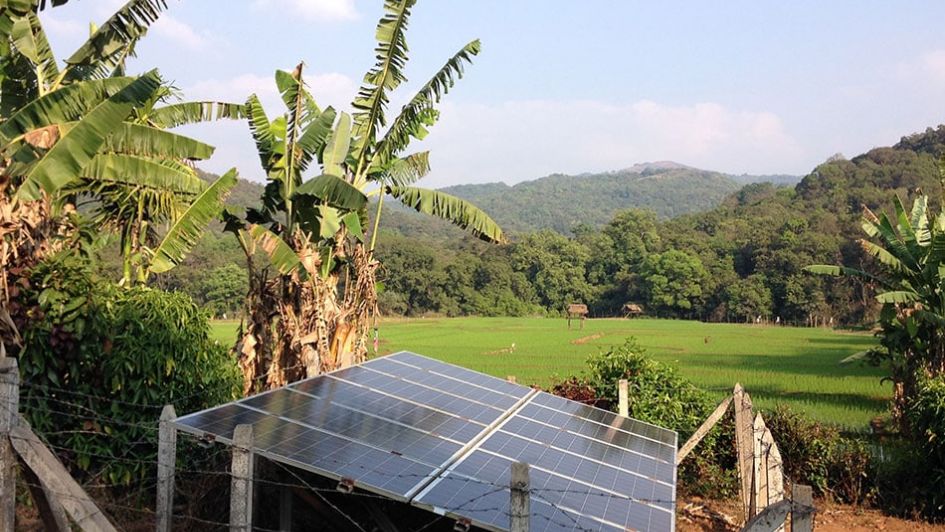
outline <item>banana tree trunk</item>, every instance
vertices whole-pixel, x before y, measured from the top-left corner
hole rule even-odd
[[[27,306],[19,300],[20,289],[26,285],[30,269],[39,262],[60,250],[67,238],[49,238],[54,235],[66,236],[75,229],[68,223],[68,217],[54,217],[48,198],[26,203],[12,201],[4,190],[0,195],[0,351],[15,356],[21,344],[20,329],[27,321]]]
[[[343,238],[339,238],[334,251],[334,263],[343,265],[322,277],[320,259],[312,259],[306,267],[306,275],[296,272],[267,281],[261,276],[251,274],[251,283],[246,312],[246,325],[239,344],[240,364],[244,374],[244,393],[249,393],[279,387],[296,380],[313,376],[361,362],[366,358],[370,325],[376,311],[375,275],[377,263],[360,243],[348,252]],[[304,253],[300,256],[319,257],[316,253]]]

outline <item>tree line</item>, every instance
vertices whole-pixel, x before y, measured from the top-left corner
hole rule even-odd
[[[397,236],[385,239],[378,252],[384,266],[380,308],[388,314],[503,315],[558,314],[571,302],[587,303],[594,316],[620,316],[625,303],[643,304],[648,316],[742,322],[761,320],[796,324],[857,325],[875,320],[880,306],[872,299],[870,282],[859,278],[830,283],[803,270],[812,263],[838,263],[871,271],[876,263],[858,240],[863,209],[887,210],[897,196],[904,201],[924,193],[935,203],[942,190],[938,162],[945,150],[945,126],[904,138],[894,146],[874,149],[850,160],[838,156],[819,166],[794,187],[779,187],[769,183],[748,184],[712,210],[661,221],[651,210],[621,211],[602,227],[580,224],[572,227],[570,236],[547,230],[514,234],[510,245],[495,247],[461,238],[418,239],[415,226],[406,222],[387,228]]]
[[[750,322],[758,320],[805,325],[861,325],[877,318],[878,309],[867,282],[855,278],[833,283],[803,271],[805,265],[834,262],[870,270],[874,261],[858,243],[863,207],[882,212],[898,195],[905,203],[922,191],[936,202],[941,188],[938,160],[945,151],[945,126],[904,138],[893,147],[877,148],[852,159],[832,157],[791,188],[762,182],[746,185],[711,210],[664,220],[652,211],[637,208],[619,212],[601,226],[578,222],[565,234],[550,230],[511,233],[509,244],[491,245],[467,236],[445,223],[389,208],[377,242],[380,311],[385,315],[508,316],[560,314],[570,302],[587,303],[593,316],[622,316],[625,303],[641,304],[648,316],[715,321]],[[187,260],[188,268],[177,268],[154,279],[165,288],[186,291],[218,317],[238,315],[245,293],[245,258],[234,241],[216,230],[207,233]],[[103,253],[105,268],[116,268],[111,253]]]

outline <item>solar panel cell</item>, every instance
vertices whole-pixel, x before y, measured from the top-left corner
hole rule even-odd
[[[253,423],[256,450],[267,457],[329,477],[352,479],[358,487],[402,501],[469,519],[485,529],[506,530],[509,524],[509,469],[516,460],[531,464],[531,530],[669,530],[673,528],[676,436],[673,432],[455,366],[410,353],[399,353],[329,374],[302,381],[279,390],[180,418],[176,423],[181,429],[229,440],[236,424]]]

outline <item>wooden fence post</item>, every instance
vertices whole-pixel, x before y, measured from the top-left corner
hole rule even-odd
[[[678,466],[692,451],[696,446],[722,418],[724,416],[733,400],[733,396],[729,396],[719,404],[715,410],[700,426],[680,449],[677,454],[676,465]]]
[[[240,424],[235,427],[233,439],[231,476],[230,532],[251,532],[253,523],[253,482],[254,478],[253,429],[252,424]]]
[[[16,456],[10,440],[10,432],[17,422],[18,414],[19,390],[19,377],[17,359],[2,357],[0,361],[0,530],[15,530]]]
[[[511,467],[510,494],[510,532],[528,532],[529,528],[530,516],[529,473],[529,467],[527,463],[519,462],[514,462]]]
[[[750,397],[740,384],[736,384],[733,393],[737,454],[737,467],[740,483],[740,490],[746,522],[754,516],[754,508],[755,504],[753,498],[755,480],[754,469],[754,448],[752,403]]]
[[[171,532],[173,523],[173,508],[175,484],[177,429],[171,424],[176,418],[176,413],[173,405],[165,405],[160,416],[159,430],[156,511],[156,532]]]
[[[793,507],[791,517],[791,532],[811,532],[813,529],[813,499],[811,486],[806,485],[792,484],[792,493]]]
[[[618,385],[618,412],[620,416],[627,417],[629,416],[628,383],[627,379],[620,379]]]
[[[68,513],[79,529],[88,532],[115,532],[115,527],[111,524],[106,515],[85,492],[55,455],[43,444],[27,422],[20,417],[16,426],[11,430],[10,441],[26,468],[30,469],[37,479],[42,488],[31,492],[35,498],[45,497],[56,513],[60,507]]]

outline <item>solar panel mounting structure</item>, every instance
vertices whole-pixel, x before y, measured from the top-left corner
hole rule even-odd
[[[346,483],[383,496],[494,531],[509,530],[509,475],[512,462],[521,461],[530,464],[530,530],[674,530],[677,434],[669,430],[409,352],[400,352],[180,418],[175,421],[176,429],[231,444],[233,431],[238,424],[254,424],[254,453],[274,461]]]

